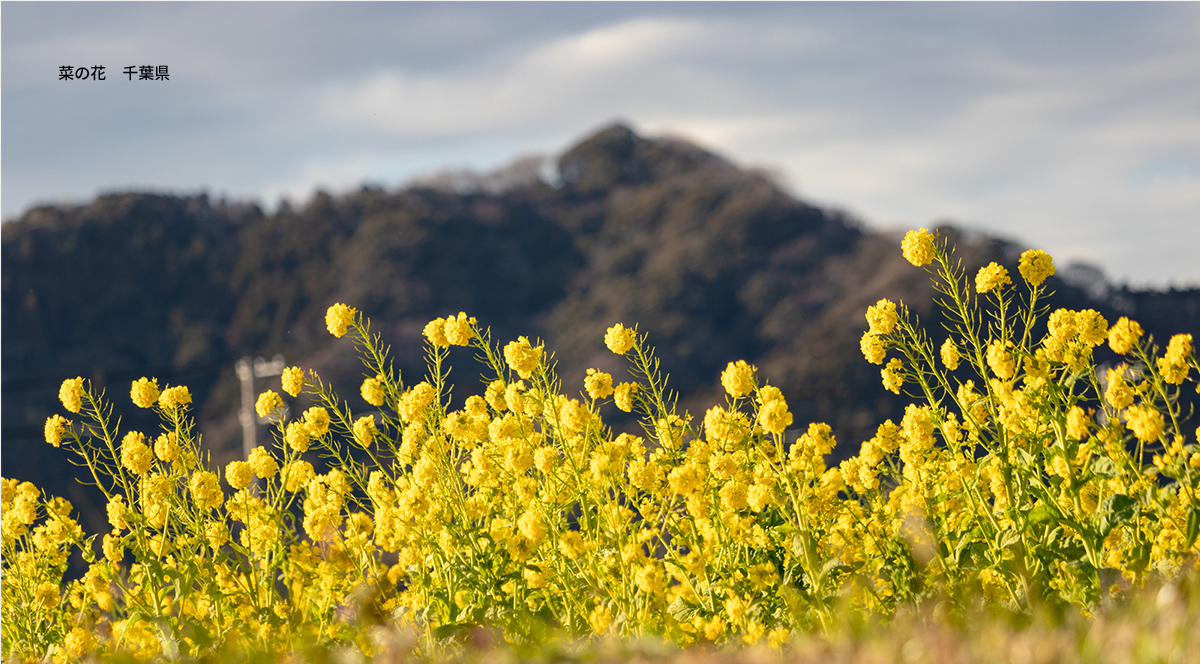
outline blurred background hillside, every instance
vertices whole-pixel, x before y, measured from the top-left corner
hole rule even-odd
[[[897,234],[871,231],[846,214],[797,200],[765,173],[747,170],[684,140],[641,136],[617,123],[568,148],[551,168],[529,159],[491,173],[449,172],[392,190],[369,186],[336,196],[325,193],[269,213],[249,202],[130,192],[104,195],[82,204],[34,207],[2,227],[3,472],[75,500],[95,533],[104,530],[105,518],[75,482],[67,454],[42,442],[42,423],[59,408],[57,392],[62,379],[80,375],[106,389],[125,428],[155,430],[156,422],[129,402],[129,383],[143,376],[191,387],[200,432],[218,465],[240,457],[239,386],[233,366],[240,357],[284,355],[288,364],[316,369],[358,408],[361,371],[346,340],[336,341],[324,330],[323,313],[335,301],[363,310],[391,348],[407,384],[424,377],[421,329],[429,319],[465,311],[478,318],[501,344],[520,335],[542,338],[555,356],[568,393],[580,392],[587,367],[623,373],[622,361],[603,346],[604,329],[615,322],[638,325],[657,349],[683,408],[698,416],[721,397],[717,377],[728,361],[745,358],[784,393],[796,418],[793,437],[812,420],[831,423],[840,443],[837,456],[851,455],[885,417],[897,418],[904,402],[881,388],[878,367],[863,360],[858,347],[866,307],[883,297],[912,305],[936,340],[942,337],[926,273],[902,260]],[[1061,264],[1050,284],[1056,306],[1099,309],[1111,323],[1122,314],[1135,318],[1161,342],[1177,331],[1200,335],[1200,289],[1141,290],[1111,285],[1095,267]],[[995,259],[1013,271],[1023,245],[944,225],[969,270]],[[480,390],[471,351],[452,352],[459,399]],[[604,414],[620,429],[635,426],[612,408]],[[260,380],[258,389],[279,388],[276,378]],[[309,404],[291,399],[293,413]]]

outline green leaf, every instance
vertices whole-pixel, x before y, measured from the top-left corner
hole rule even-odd
[[[434,631],[435,638],[439,640],[447,640],[461,635],[474,625],[467,623],[453,623],[438,626]]]
[[[94,548],[94,543],[98,535],[92,535],[83,541],[80,546],[82,555],[85,562],[92,563],[96,561],[96,556]]]
[[[1057,523],[1060,517],[1058,511],[1046,503],[1042,502],[1034,507],[1027,515],[1027,520],[1030,525],[1040,525],[1050,523]]]
[[[1118,476],[1120,472],[1119,468],[1115,461],[1107,457],[1095,457],[1090,464],[1090,471],[1097,476],[1109,478]]]
[[[700,608],[698,605],[688,602],[682,597],[677,597],[668,607],[668,613],[679,622],[683,623],[690,622],[692,618],[699,614]]]
[[[474,614],[474,605],[472,604],[463,608],[454,619],[455,623],[463,623]]]
[[[177,660],[180,654],[178,644],[175,638],[169,622],[164,618],[160,618],[155,621],[158,633],[158,639],[162,647],[162,654],[169,660]]]
[[[1020,532],[1014,529],[1007,529],[997,533],[996,538],[996,545],[998,549],[1004,549],[1020,541],[1021,536]]]
[[[1189,507],[1187,521],[1185,537],[1185,549],[1190,547],[1195,542],[1197,537],[1200,532],[1200,512],[1193,507]]]
[[[1113,494],[1102,500],[1096,512],[1092,518],[1100,538],[1106,537],[1116,526],[1128,523],[1134,519],[1137,511],[1138,501],[1134,498],[1121,494]]]

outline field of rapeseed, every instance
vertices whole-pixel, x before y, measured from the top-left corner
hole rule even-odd
[[[310,370],[287,368],[279,391],[294,397],[305,391],[321,404],[292,418],[275,389],[258,396],[257,413],[277,421],[272,442],[224,468],[213,468],[195,433],[188,389],[142,378],[131,385],[131,401],[162,415],[159,432],[119,431],[105,397],[81,377],[64,381],[59,395],[66,413],[46,420],[45,441],[77,453],[83,479],[104,491],[112,532],[88,535],[76,524],[70,503],[27,484],[3,479],[3,657],[19,660],[256,660],[341,658],[576,659],[770,658],[771,648],[794,658],[835,656],[843,661],[890,661],[940,653],[951,660],[1008,661],[1028,649],[1028,661],[1125,657],[1160,661],[1195,645],[1200,517],[1200,446],[1177,397],[1200,372],[1191,335],[1175,335],[1162,350],[1131,320],[1107,321],[1095,311],[1046,310],[1043,281],[1056,270],[1047,253],[1025,251],[1016,276],[994,262],[969,278],[944,242],[921,229],[905,236],[903,255],[930,273],[950,325],[931,339],[904,304],[882,300],[867,310],[861,349],[888,389],[913,398],[900,422],[885,421],[857,453],[833,468],[825,461],[837,443],[826,424],[795,422],[781,391],[744,361],[731,362],[720,377],[727,398],[699,417],[678,411],[646,336],[618,322],[602,342],[629,362],[627,377],[590,370],[581,389],[560,384],[549,351],[524,337],[502,344],[464,313],[427,324],[428,371],[421,381],[402,381],[365,315],[341,303],[328,308],[328,332],[357,345],[367,371],[353,407]],[[478,395],[450,403],[450,363],[469,354],[483,366]],[[640,434],[615,433],[602,419],[614,409],[638,415]],[[78,549],[89,566],[81,579],[64,582],[68,559]],[[1092,351],[1104,343],[1125,361],[1098,367]]]

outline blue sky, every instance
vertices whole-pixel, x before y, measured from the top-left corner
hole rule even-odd
[[[744,166],[769,168],[796,196],[851,212],[873,228],[907,228],[949,220],[1050,250],[1060,264],[1087,260],[1116,280],[1139,285],[1200,284],[1200,3],[834,3],[27,3],[1,4],[2,218],[11,220],[34,203],[87,200],[103,191],[138,189],[255,199],[269,209],[283,196],[300,203],[318,186],[337,193],[369,182],[391,187],[444,168],[492,169],[529,153],[553,156],[604,124],[620,118],[644,134],[686,137]],[[107,81],[59,81],[61,65],[107,67]],[[124,65],[168,65],[170,81],[126,81]]]

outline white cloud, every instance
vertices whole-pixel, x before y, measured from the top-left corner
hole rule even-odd
[[[665,4],[523,5],[519,18],[488,5],[188,4],[91,9],[104,21],[75,20],[23,42],[10,19],[49,10],[5,3],[5,214],[28,192],[74,191],[76,198],[119,182],[179,183],[225,190],[233,184],[270,202],[282,195],[303,201],[316,186],[342,191],[368,179],[395,184],[413,174],[457,167],[490,168],[529,151],[554,151],[604,122],[624,118],[642,131],[686,137],[741,163],[779,168],[802,197],[853,211],[876,225],[923,224],[946,217],[1104,264],[1112,276],[1163,282],[1172,274],[1200,284],[1200,264],[1177,248],[1196,239],[1200,202],[1200,12],[1190,5],[747,5]],[[191,73],[159,101],[114,92],[88,106],[89,133],[62,135],[79,107],[22,62],[48,66],[73,48],[92,54],[164,53]],[[53,94],[23,96],[27,82]]]

